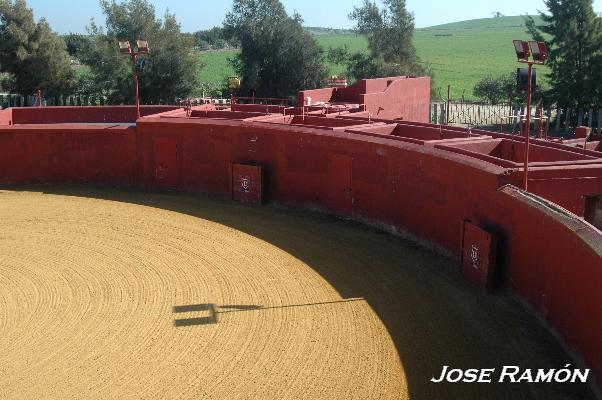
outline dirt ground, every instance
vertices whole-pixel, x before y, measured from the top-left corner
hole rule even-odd
[[[536,368],[561,368],[570,361],[555,340],[518,303],[503,294],[485,295],[461,279],[454,262],[391,235],[315,213],[271,206],[255,208],[200,196],[47,187],[0,191],[0,399],[410,399],[569,399],[592,398],[584,384],[435,384],[428,382],[445,364],[457,368],[497,368],[507,365]]]

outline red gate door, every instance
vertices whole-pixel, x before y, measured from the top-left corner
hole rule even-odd
[[[352,173],[352,164],[353,158],[345,155],[334,154],[330,156],[329,167],[329,177],[328,204],[329,210],[338,215],[351,218],[353,209],[353,196],[351,183]]]
[[[463,226],[463,230],[461,264],[462,272],[466,279],[478,286],[486,290],[490,290],[492,288],[495,265],[496,243],[497,244],[496,236],[471,223],[468,221],[464,221]]]
[[[179,172],[178,163],[178,139],[173,137],[157,137],[154,141],[155,178],[156,185],[163,188],[176,188],[178,185]]]

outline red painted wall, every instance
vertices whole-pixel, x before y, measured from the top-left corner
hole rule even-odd
[[[381,92],[360,95],[360,102],[366,105],[366,110],[370,112],[374,118],[401,119],[405,121],[412,121],[425,123],[429,122],[430,89],[430,77],[421,77],[419,78],[411,78],[392,81],[388,87]]]
[[[13,117],[13,124],[41,124],[64,123],[133,123],[136,119],[136,110],[134,106],[83,106],[81,107],[47,107],[37,108],[33,107],[12,109]],[[179,108],[175,106],[141,106],[141,115],[145,116],[173,110]]]
[[[3,110],[0,110],[0,126],[5,125],[11,125],[12,123],[12,110],[11,108]]]
[[[602,259],[601,232],[582,220],[556,207],[546,207],[543,200],[534,196],[526,196],[515,188],[505,187],[493,196],[491,204],[480,209],[474,217],[475,221],[497,232],[503,240],[503,255],[504,275],[512,290],[528,302],[561,337],[569,349],[577,353],[591,369],[598,384],[602,384],[602,313],[599,308],[602,303]]]
[[[206,192],[226,196],[231,194],[231,163],[254,163],[264,168],[264,191],[266,199],[295,206],[313,207],[401,232],[408,232],[458,256],[460,249],[462,222],[467,219],[500,235],[499,262],[505,282],[543,316],[560,334],[569,347],[575,350],[595,372],[598,382],[602,382],[602,314],[598,311],[602,300],[602,233],[562,210],[545,207],[543,198],[527,197],[513,188],[498,189],[501,184],[512,179],[506,168],[440,149],[383,137],[353,134],[342,131],[222,119],[223,120],[150,117],[139,120],[136,129],[120,127],[114,128],[49,126],[0,128],[0,183],[37,181],[124,184]],[[566,169],[567,185],[572,181],[571,169]],[[600,170],[586,173],[601,176]],[[543,181],[544,175],[534,177]]]
[[[346,88],[308,90],[300,92],[298,98],[299,105],[305,104],[305,99],[309,96],[312,100],[312,104],[319,102],[344,102],[362,105],[372,118],[393,119],[403,119],[404,121],[429,122],[430,88],[430,77],[391,77],[389,78],[367,79],[361,80]]]
[[[27,128],[16,128],[0,127],[0,183],[55,182],[96,183],[116,185],[130,185],[134,183],[135,159],[135,129],[123,127],[107,128],[77,127],[65,128],[33,127],[31,125]]]

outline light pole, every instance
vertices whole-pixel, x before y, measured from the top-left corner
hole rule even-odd
[[[119,41],[119,49],[121,54],[128,55],[131,57],[132,63],[134,70],[135,91],[136,103],[136,119],[140,119],[140,110],[139,91],[138,76],[139,68],[141,72],[144,67],[144,60],[142,60],[141,66],[137,61],[138,56],[142,54],[149,54],[150,50],[148,42],[144,40],[137,40],[136,44],[136,48],[134,51],[132,48],[129,41]]]
[[[544,42],[513,40],[516,54],[519,63],[524,63],[528,64],[527,89],[527,102],[525,136],[524,174],[523,179],[523,187],[526,192],[528,189],[528,162],[529,156],[530,134],[531,103],[532,91],[532,68],[533,64],[543,65],[548,56],[548,53]],[[528,60],[531,55],[532,60]]]

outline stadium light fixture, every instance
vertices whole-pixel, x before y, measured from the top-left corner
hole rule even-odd
[[[134,71],[135,90],[136,102],[136,119],[140,119],[140,107],[139,92],[138,73],[143,71],[145,64],[145,60],[139,60],[142,62],[138,62],[138,56],[142,54],[150,54],[150,49],[148,41],[144,40],[136,40],[136,48],[137,49],[133,50],[129,41],[118,41],[119,49],[120,53],[124,55],[130,55]]]
[[[137,52],[140,54],[146,54],[150,53],[150,49],[149,46],[148,41],[144,40],[137,40]]]
[[[513,42],[518,61],[523,62],[527,61],[530,55],[529,46],[527,42],[526,41],[518,40],[513,40]]]
[[[529,157],[531,110],[532,88],[533,64],[544,65],[548,57],[548,52],[544,42],[531,41],[513,40],[513,42],[518,62],[528,64],[527,81],[527,105],[525,127],[525,149],[524,164],[523,187],[526,192],[528,189],[528,163]],[[528,59],[532,56],[532,60]]]
[[[540,64],[544,64],[548,56],[547,49],[544,42],[528,41],[529,47],[533,59],[535,63]]]
[[[121,54],[131,54],[132,52],[131,48],[130,43],[129,41],[119,41],[119,49]]]

